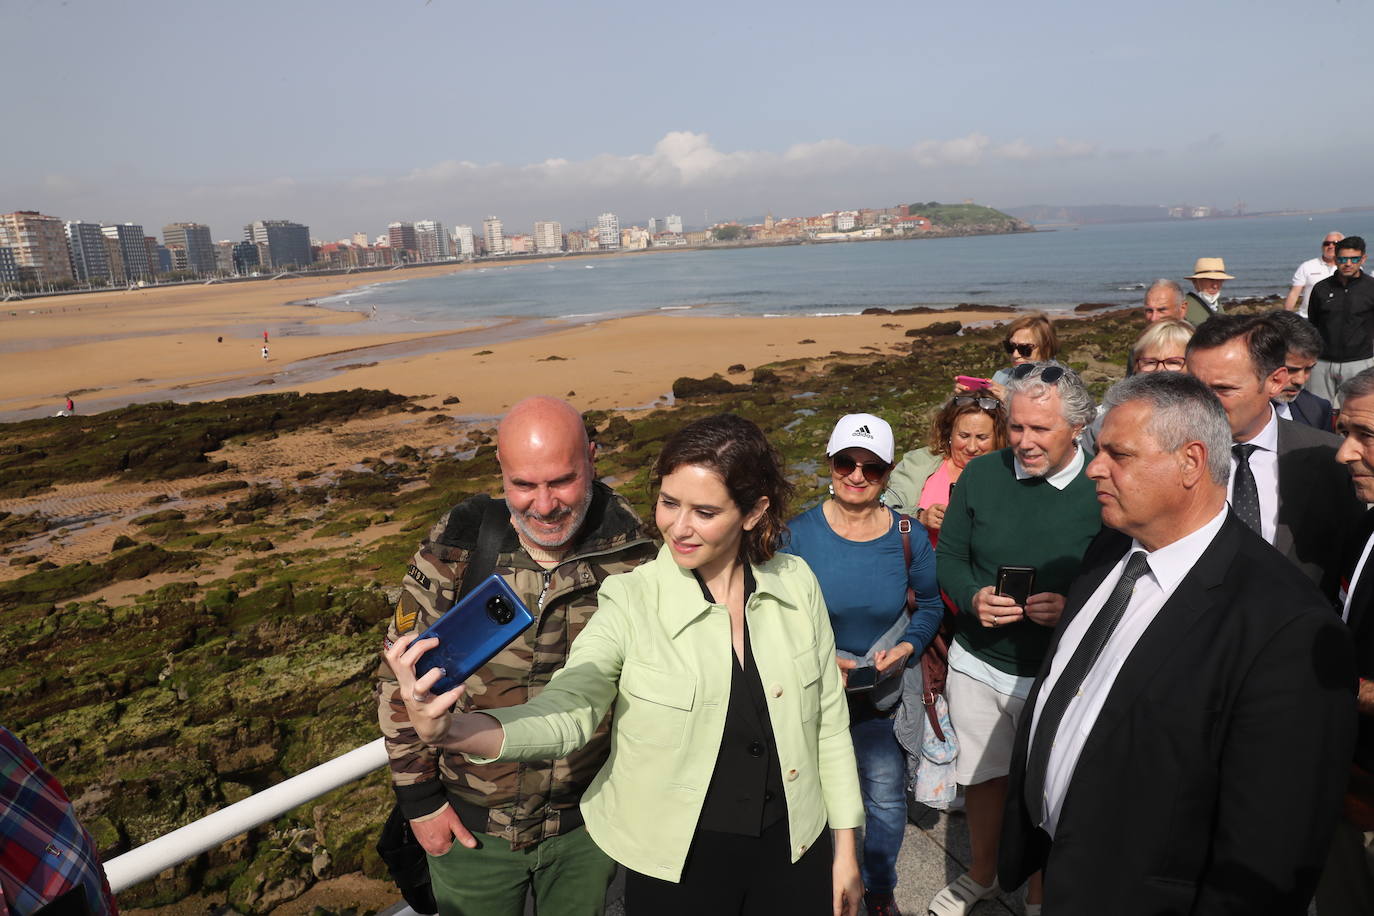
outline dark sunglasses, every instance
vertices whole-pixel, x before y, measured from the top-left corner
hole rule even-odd
[[[1337,264],[1357,264],[1364,258],[1363,254],[1358,256],[1339,256],[1334,259]]]
[[[1337,243],[1334,241],[1325,241],[1322,243],[1322,247],[1335,247]]]
[[[957,407],[962,407],[975,402],[979,408],[989,411],[997,411],[1001,406],[1001,402],[995,398],[986,397],[964,396],[953,397],[953,402]]]
[[[1010,340],[1004,340],[1002,345],[1005,351],[1009,355],[1014,353],[1028,359],[1034,352],[1036,348],[1036,344],[1014,343]]]
[[[856,468],[861,468],[864,479],[869,483],[878,483],[893,466],[883,462],[867,462],[861,463],[849,456],[837,455],[831,457],[830,461],[834,472],[842,477],[849,477]]]
[[[1065,369],[1058,366],[1048,366],[1043,368],[1039,380],[1047,384],[1054,384],[1065,375]],[[1037,369],[1038,364],[1032,363],[1026,363],[1014,368],[1012,372],[1012,379],[1019,381],[1024,380]]]

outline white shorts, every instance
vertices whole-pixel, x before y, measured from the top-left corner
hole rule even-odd
[[[1008,775],[1018,721],[1025,703],[1024,699],[1001,693],[984,683],[952,668],[948,672],[945,692],[952,726],[957,737],[959,749],[955,762],[956,781],[962,786],[974,785]]]

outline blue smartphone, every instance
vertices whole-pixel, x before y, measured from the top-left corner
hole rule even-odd
[[[431,694],[441,694],[461,684],[502,649],[511,643],[533,623],[534,618],[523,602],[498,575],[492,575],[480,584],[420,635],[420,639],[438,637],[440,644],[417,659],[416,670],[417,679],[436,667],[445,671],[431,689]]]

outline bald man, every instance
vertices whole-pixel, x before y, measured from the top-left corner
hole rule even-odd
[[[464,712],[515,706],[538,694],[565,661],[569,647],[595,610],[599,585],[608,575],[627,571],[655,556],[655,546],[630,505],[593,477],[594,450],[579,412],[564,400],[540,396],[518,402],[500,422],[496,439],[505,499],[475,496],[450,509],[431,530],[412,559],[386,640],[429,627],[464,594],[494,572],[502,576],[536,617],[536,623],[467,681]],[[426,747],[413,730],[393,674],[384,660],[379,668],[379,722],[387,745],[398,806],[427,853],[432,886],[440,914],[521,914],[527,892],[533,892],[540,915],[600,913],[615,866],[587,836],[578,806],[583,793],[606,759],[610,747],[606,722],[587,746],[562,760],[476,765],[462,756]]]
[[[1335,260],[1337,244],[1346,237],[1341,232],[1333,231],[1326,234],[1322,242],[1320,257],[1309,259],[1300,264],[1292,279],[1292,285],[1284,303],[1284,308],[1289,311],[1296,311],[1306,318],[1311,293],[1316,283],[1332,276],[1336,268]]]

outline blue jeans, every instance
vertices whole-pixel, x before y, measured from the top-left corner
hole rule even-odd
[[[861,872],[865,889],[872,893],[891,893],[897,884],[896,863],[904,835],[907,817],[905,794],[906,778],[906,757],[894,734],[892,718],[875,718],[853,724],[851,730],[866,818],[864,829]]]

